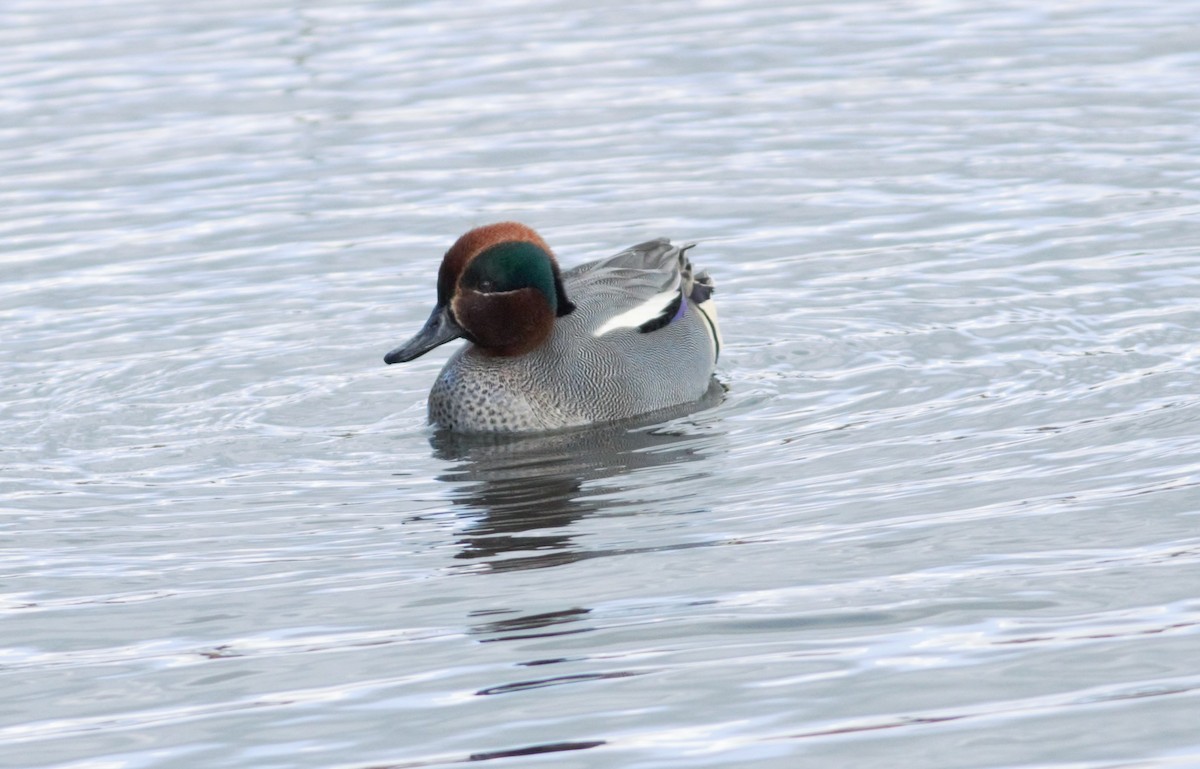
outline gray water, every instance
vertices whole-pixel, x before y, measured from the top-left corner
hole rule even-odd
[[[0,767],[188,767],[393,769],[491,761],[502,767],[1200,767],[1200,7],[1194,2],[666,2],[613,5],[554,0],[459,3],[6,0],[0,22]],[[432,304],[439,254],[467,227],[508,218],[537,226],[568,267],[658,235],[698,242],[693,260],[715,276],[726,347],[717,374],[726,391],[709,408],[657,423],[491,445],[449,440],[426,427],[424,398],[449,349],[391,368],[380,357],[419,326]]]

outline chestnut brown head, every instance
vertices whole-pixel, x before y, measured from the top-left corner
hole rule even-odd
[[[527,226],[512,221],[475,228],[461,236],[445,255],[438,275],[437,304],[425,325],[417,335],[385,356],[385,363],[409,361],[444,343],[463,336],[488,354],[506,356],[522,355],[535,349],[549,339],[556,318],[570,313],[574,308],[565,293],[560,272],[552,252],[538,234]]]

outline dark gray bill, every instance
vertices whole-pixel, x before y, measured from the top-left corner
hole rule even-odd
[[[445,306],[437,305],[421,330],[410,340],[389,352],[384,359],[386,364],[411,361],[438,346],[462,336],[464,332],[453,319]]]

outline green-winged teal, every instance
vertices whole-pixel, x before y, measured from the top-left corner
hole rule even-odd
[[[429,421],[453,431],[497,433],[543,431],[608,422],[699,400],[708,390],[721,344],[709,275],[694,272],[683,248],[662,238],[637,245],[610,257],[561,272],[549,247],[533,229],[519,223],[507,222],[478,227],[461,236],[446,253],[438,274],[437,303],[424,327],[412,339],[385,355],[386,364],[409,361],[442,344],[462,336],[469,342],[451,356],[429,393]]]

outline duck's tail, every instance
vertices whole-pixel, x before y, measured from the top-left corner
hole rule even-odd
[[[680,250],[680,256],[683,293],[687,295],[700,311],[708,327],[714,347],[714,360],[718,359],[722,345],[716,306],[712,296],[715,291],[715,282],[705,270],[694,274],[692,266],[686,255],[687,251],[697,244],[684,245]]]

